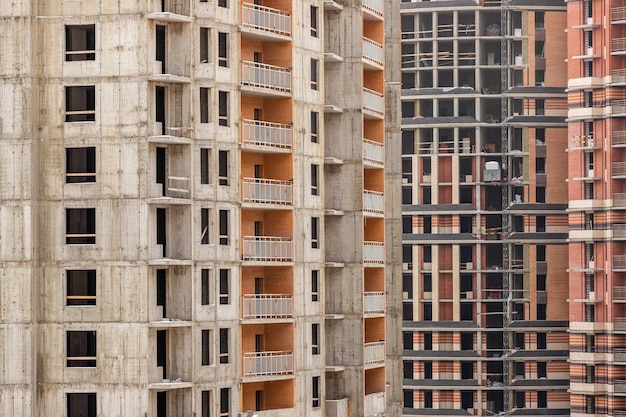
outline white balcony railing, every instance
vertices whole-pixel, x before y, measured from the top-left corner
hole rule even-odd
[[[626,7],[613,7],[615,8],[611,8],[611,22],[624,21],[626,20]]]
[[[615,69],[611,71],[611,82],[615,84],[624,83],[626,82],[626,69]]]
[[[242,127],[243,142],[247,144],[280,148],[292,148],[292,125],[286,124],[262,121],[244,119]]]
[[[379,65],[383,65],[384,58],[383,47],[382,45],[372,40],[367,38],[363,38],[363,58],[371,61]]]
[[[378,342],[370,342],[364,344],[364,364],[367,365],[377,364],[381,364],[385,362],[385,341],[380,341]]]
[[[383,1],[381,0],[364,0],[363,3],[363,7],[367,9],[377,15],[382,16],[383,14]]]
[[[626,113],[626,100],[614,100],[612,101],[611,102],[611,110],[612,114],[621,114]]]
[[[612,225],[613,235],[613,239],[625,239],[626,237],[626,224],[614,224]]]
[[[614,382],[614,392],[617,393],[626,393],[626,380],[624,379],[615,379]]]
[[[612,261],[612,267],[614,271],[617,270],[626,270],[626,255],[614,255]]]
[[[255,203],[278,204],[287,205],[292,203],[292,190],[293,186],[291,181],[256,178],[243,178],[242,183],[242,194],[244,203]]]
[[[271,351],[267,352],[256,352],[244,353],[244,376],[257,376],[280,375],[288,375],[293,373],[293,353],[290,351]]]
[[[626,348],[617,348],[617,347],[613,349],[614,355],[614,360],[617,362],[622,362],[626,361]]]
[[[363,88],[363,104],[364,108],[379,114],[384,114],[384,98],[383,94],[377,92],[366,88]]]
[[[366,263],[384,264],[384,242],[379,242],[365,241],[364,244],[364,253],[363,255],[365,264]]]
[[[372,141],[367,139],[363,139],[363,159],[367,161],[383,164],[384,162],[384,145],[378,142]]]
[[[379,314],[384,313],[385,309],[385,303],[384,292],[366,292],[364,295],[364,312],[371,314]]]
[[[372,417],[381,414],[385,412],[385,392],[378,392],[366,395],[364,401],[364,413],[365,417]]]
[[[375,191],[367,190],[363,190],[363,208],[364,212],[380,214],[384,214],[384,197],[383,193]]]
[[[611,39],[611,52],[622,52],[626,51],[626,38],[618,38],[614,39]]]
[[[293,299],[292,295],[280,294],[243,294],[243,317],[246,319],[264,319],[287,318],[293,317]]]
[[[617,286],[613,287],[613,300],[616,301],[626,301],[626,286]]]
[[[611,135],[612,142],[612,146],[621,146],[626,145],[626,131],[613,131]]]
[[[615,162],[611,164],[612,170],[612,177],[621,176],[625,176],[626,174],[626,162]]]
[[[291,92],[291,69],[268,64],[246,61],[242,61],[242,85],[272,89],[278,91],[287,92]]]
[[[252,261],[292,261],[292,238],[288,237],[254,236],[243,236],[243,260]]]
[[[291,17],[289,12],[264,6],[247,3],[242,3],[242,26],[250,28],[265,31],[281,35],[290,36],[291,34]]]

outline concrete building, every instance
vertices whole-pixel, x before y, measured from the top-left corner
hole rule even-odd
[[[0,415],[85,417],[334,416],[398,416],[401,411],[400,206],[400,111],[399,27],[388,22],[400,19],[397,0],[268,0],[249,2],[229,0],[82,0],[17,0],[4,5],[0,13],[0,134],[2,186],[0,190],[0,365]]]
[[[566,5],[560,1],[450,1],[422,2],[414,0],[402,2],[402,131],[404,354],[404,415],[489,415],[569,416],[568,311],[568,281],[567,158],[566,33]]]
[[[626,359],[624,355],[626,344],[626,292],[625,219],[624,215],[625,201],[626,155],[625,151],[626,121],[625,92],[626,14],[625,3],[618,1],[576,1],[567,4],[568,53],[569,187],[569,249],[570,346],[571,400],[572,416],[605,415],[626,416]]]

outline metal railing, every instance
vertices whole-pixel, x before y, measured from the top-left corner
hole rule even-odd
[[[377,113],[384,114],[384,98],[383,94],[377,92],[366,88],[363,88],[363,106],[367,109]]]
[[[612,259],[612,266],[613,270],[626,270],[626,255],[614,255]]]
[[[364,312],[372,314],[379,313],[384,313],[385,309],[385,303],[384,292],[364,292]]]
[[[363,158],[364,160],[376,163],[384,163],[384,145],[378,142],[373,141],[363,138]]]
[[[617,393],[626,393],[626,379],[614,379],[614,392]]]
[[[626,113],[626,100],[614,100],[612,101],[611,102],[611,113],[613,114],[617,114]]]
[[[613,349],[614,356],[614,360],[617,361],[622,362],[626,361],[626,348],[617,348],[617,347]]]
[[[244,353],[244,376],[255,376],[278,375],[288,375],[293,373],[293,353],[290,351],[269,351],[265,352],[254,352]]]
[[[626,301],[626,286],[615,286],[613,289],[613,300],[616,301]]]
[[[384,57],[383,46],[377,42],[367,38],[363,38],[363,58],[371,61],[379,65],[383,65]]]
[[[611,39],[611,52],[622,52],[626,51],[626,38],[618,38],[614,39]]]
[[[368,190],[363,190],[363,208],[364,212],[380,214],[384,214],[384,193],[380,192]]]
[[[611,8],[611,22],[622,21],[626,20],[626,7],[613,7],[615,8]]]
[[[626,70],[624,69],[615,69],[611,71],[611,79],[612,83],[622,83],[626,82]]]
[[[292,148],[292,125],[286,124],[262,121],[243,119],[242,130],[243,142],[247,144],[276,147],[279,148]]]
[[[614,329],[617,330],[626,330],[626,317],[614,317],[613,319]]]
[[[372,416],[384,413],[385,411],[385,392],[378,392],[366,395],[364,401],[364,416]]]
[[[626,224],[614,224],[612,225],[613,237],[615,239],[625,239],[626,237]]]
[[[288,318],[293,317],[293,299],[292,295],[282,294],[243,294],[243,317],[246,319],[261,319],[284,318]]]
[[[385,362],[385,341],[380,341],[378,342],[370,342],[364,344],[364,364],[367,365],[376,364],[380,364]]]
[[[242,178],[242,197],[244,203],[253,203],[282,204],[287,205],[292,203],[292,190],[293,186],[292,181],[284,180],[265,179],[257,178]]]
[[[384,15],[383,14],[383,1],[381,0],[364,0],[363,3],[363,7],[376,14],[380,16]]]
[[[611,135],[612,142],[612,146],[615,146],[626,145],[626,131],[613,131]]]
[[[255,236],[243,236],[243,260],[252,261],[292,261],[292,237]]]
[[[615,410],[614,412],[613,410],[613,416],[616,417],[626,417],[626,411],[619,410]]]
[[[242,61],[242,85],[245,85],[270,89],[285,92],[291,92],[291,70],[292,69],[273,65],[248,61]]]
[[[380,242],[364,241],[364,252],[363,257],[365,263],[373,263],[380,264],[384,263],[384,242]]]
[[[291,17],[289,12],[264,6],[247,3],[242,3],[242,26],[254,29],[275,33],[280,35],[291,36]]]
[[[612,170],[612,177],[621,176],[622,176],[626,175],[626,162],[615,162],[611,164]]]

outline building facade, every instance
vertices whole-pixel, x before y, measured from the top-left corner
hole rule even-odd
[[[506,2],[443,1],[431,2],[409,1],[402,2],[402,103],[403,273],[404,415],[411,415],[569,415],[568,294],[567,146],[566,43],[566,8],[563,2],[513,0]]]
[[[569,191],[570,322],[571,406],[573,415],[626,415],[625,381],[626,359],[623,353],[626,346],[624,274],[626,268],[624,250],[624,185],[626,156],[624,150],[625,125],[624,86],[626,16],[623,1],[575,1],[567,4],[568,49]]]
[[[388,16],[400,17],[396,0],[334,1],[268,0],[249,2],[230,0],[150,0],[142,2],[51,0],[14,1],[0,12],[2,102],[0,106],[3,185],[0,189],[0,339],[1,351],[0,414],[27,416],[205,416],[391,416],[400,414],[400,229],[400,111],[399,28],[388,24]]]

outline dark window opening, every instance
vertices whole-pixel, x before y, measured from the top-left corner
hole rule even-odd
[[[219,181],[219,185],[228,185],[229,181],[228,180],[229,172],[228,165],[229,155],[228,151],[219,151],[218,157],[219,161],[218,171]]]
[[[206,87],[200,87],[199,93],[200,95],[200,123],[209,123],[210,93],[210,89]]]
[[[65,88],[66,108],[65,122],[83,122],[87,121],[91,122],[95,121],[95,86],[74,86]]]
[[[66,336],[66,343],[67,341],[66,351],[67,355],[66,362],[67,367],[96,367],[96,331],[67,331]]]
[[[211,305],[210,294],[211,294],[210,289],[210,269],[201,269],[201,305]]]
[[[219,269],[219,305],[226,305],[230,304],[230,269]]]
[[[210,149],[206,148],[200,148],[200,176],[201,184],[210,184]]]
[[[220,328],[219,331],[220,336],[219,345],[219,364],[225,364],[229,363],[229,328]]]
[[[229,210],[219,210],[219,245],[229,245]]]
[[[203,329],[201,334],[202,352],[202,362],[201,362],[203,366],[211,365],[211,357],[210,353],[211,343],[210,330]]]
[[[66,293],[66,306],[92,306],[96,305],[96,270],[67,270],[66,273],[67,286]]]
[[[96,235],[95,208],[66,208],[66,244],[96,244]]]
[[[96,393],[66,393],[67,411],[67,417],[96,417],[97,413],[97,398]]]
[[[66,183],[75,183],[96,182],[96,147],[85,147],[83,148],[66,148]]]
[[[219,110],[218,119],[218,124],[221,126],[229,126],[228,105],[229,107],[229,93],[224,91],[219,91],[219,95],[218,112]]]
[[[66,51],[65,61],[91,61],[95,60],[95,25],[69,25],[65,27]]]
[[[223,32],[218,32],[218,65],[221,67],[228,67],[228,34]]]
[[[210,29],[205,27],[200,27],[200,62],[205,63],[209,62],[210,58]]]

